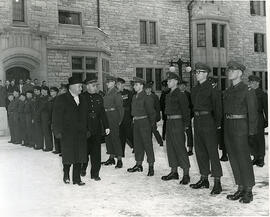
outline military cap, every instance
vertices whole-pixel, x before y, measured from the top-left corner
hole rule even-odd
[[[136,84],[134,83],[139,83],[145,85],[145,80],[144,80],[141,78],[137,77],[133,77],[133,83]]]
[[[153,81],[149,81],[145,84],[145,88],[152,88],[152,87],[154,83]]]
[[[179,79],[180,79],[178,75],[172,72],[168,72],[167,75],[167,80],[174,79],[179,81]]]
[[[121,83],[125,83],[125,80],[123,78],[119,78],[118,76],[117,81],[117,82]]]
[[[235,61],[230,61],[227,63],[227,67],[228,69],[237,70],[241,70],[243,73],[245,71],[246,67],[243,65]]]
[[[56,87],[51,87],[50,90],[51,91],[59,92],[59,89]]]
[[[218,79],[213,77],[208,77],[208,81],[213,84],[213,83],[217,83],[218,81]]]
[[[261,81],[260,77],[259,77],[255,75],[250,75],[248,78],[249,81],[253,81],[260,82]]]
[[[163,80],[161,83],[162,86],[167,86],[167,80]]]
[[[211,68],[206,64],[205,63],[197,62],[195,65],[195,70],[203,70],[209,73],[211,72]]]
[[[34,86],[33,89],[35,90],[39,90],[40,92],[41,88],[40,86]]]
[[[113,81],[117,82],[116,81],[116,78],[113,76],[109,75],[107,76],[106,77],[106,81],[107,83]]]
[[[90,78],[86,78],[84,82],[86,85],[92,83],[96,83],[98,81],[97,77],[94,77]]]
[[[71,76],[73,77],[69,77],[68,80],[68,85],[79,84],[83,83],[81,79],[82,78]]]

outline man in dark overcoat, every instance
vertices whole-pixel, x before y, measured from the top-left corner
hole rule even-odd
[[[160,105],[162,117],[163,122],[162,127],[162,139],[165,140],[166,130],[166,123],[167,117],[165,113],[165,100],[166,96],[170,91],[170,90],[167,85],[167,80],[163,80],[161,83],[162,87],[162,90],[160,98]]]
[[[53,129],[55,137],[61,139],[62,159],[64,175],[63,179],[64,183],[69,184],[70,180],[69,173],[71,165],[73,165],[73,173],[72,178],[73,184],[76,184],[80,186],[85,184],[81,179],[80,174],[81,164],[87,161],[86,129],[87,123],[86,115],[81,108],[80,104],[81,100],[81,96],[79,96],[82,90],[82,82],[79,78],[73,77],[68,78],[69,84],[69,90],[65,93],[61,95],[56,99],[55,104],[53,110]]]

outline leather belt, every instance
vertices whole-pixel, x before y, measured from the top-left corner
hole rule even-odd
[[[194,114],[196,116],[198,116],[207,115],[211,113],[208,111],[195,111]]]
[[[227,114],[225,114],[225,118],[228,119],[243,119],[247,118],[247,115],[246,114],[242,115]]]
[[[117,109],[113,108],[106,108],[105,110],[106,112],[111,111],[115,111]]]
[[[138,120],[147,118],[147,116],[137,116],[133,117],[133,120]]]
[[[173,120],[174,119],[182,119],[182,115],[167,115],[167,119]]]

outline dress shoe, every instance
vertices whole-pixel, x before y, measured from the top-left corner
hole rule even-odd
[[[191,150],[188,151],[188,156],[189,156],[193,155],[193,151]]]
[[[244,195],[240,198],[239,202],[242,203],[251,203],[249,202],[253,201],[253,196],[252,191],[246,191],[242,194]]]
[[[44,152],[48,152],[52,151],[52,149],[43,149]]]
[[[143,170],[143,169],[142,165],[135,165],[134,167],[130,168],[127,169],[128,172],[142,172]]]
[[[153,166],[149,166],[149,168],[147,176],[154,176],[154,167]]]
[[[258,158],[256,164],[258,167],[263,167],[264,165],[264,158]]]
[[[162,141],[159,145],[162,147],[163,146],[163,142]]]
[[[179,176],[177,172],[172,172],[168,174],[169,175],[163,176],[160,178],[165,181],[166,181],[174,179],[179,179]]]
[[[114,165],[115,163],[115,162],[114,158],[110,158],[106,161],[101,163],[102,165],[106,165],[106,166],[110,165]]]
[[[227,194],[227,199],[232,200],[237,200],[241,198],[242,198],[243,194],[244,196],[244,191],[242,190],[237,190],[234,194],[228,195]]]
[[[207,188],[209,188],[209,183],[208,179],[203,179],[201,178],[198,182],[194,184],[190,184],[190,187],[194,189]]]
[[[59,156],[62,157],[62,153],[60,153]]]
[[[96,181],[100,181],[102,179],[98,176],[94,176],[96,177],[91,177],[91,179],[94,179]]]
[[[86,170],[84,170],[82,169],[80,173],[80,174],[83,178],[86,174]]]
[[[63,180],[65,184],[69,184],[70,182],[70,180],[69,175],[64,175]]]
[[[212,195],[216,195],[221,193],[222,191],[221,183],[220,180],[215,180],[214,183],[214,185],[212,190],[210,194]]]
[[[221,156],[220,161],[221,161],[225,162],[229,160],[228,159],[227,155],[222,155],[222,158]]]
[[[255,158],[252,160],[252,165],[256,165],[258,160],[259,159]]]
[[[85,183],[81,181],[77,182],[73,182],[73,185],[77,185],[81,186],[85,185]]]
[[[190,182],[190,176],[188,175],[184,175],[182,179],[179,184],[186,185]]]
[[[115,168],[122,168],[123,166],[122,160],[118,160],[116,165]]]
[[[59,154],[61,152],[57,151],[54,151],[51,153],[55,154]]]

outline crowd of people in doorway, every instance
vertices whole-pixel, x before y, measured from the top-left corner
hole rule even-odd
[[[130,173],[143,171],[144,154],[147,156],[148,170],[147,176],[153,176],[155,157],[152,139],[153,134],[159,145],[163,146],[165,139],[170,170],[168,174],[161,177],[162,181],[179,180],[178,166],[184,171],[180,184],[187,185],[190,181],[190,165],[189,156],[193,155],[193,142],[195,149],[195,153],[201,177],[196,183],[190,185],[191,189],[209,188],[208,175],[214,176],[214,184],[210,194],[215,195],[222,193],[221,177],[222,173],[221,161],[230,161],[235,181],[238,188],[235,193],[227,195],[227,199],[248,203],[253,200],[252,188],[255,184],[253,165],[264,167],[265,145],[264,130],[268,123],[267,94],[259,88],[260,78],[253,75],[249,76],[249,86],[242,81],[242,77],[245,72],[245,66],[235,61],[229,61],[227,67],[228,79],[233,84],[223,92],[218,89],[216,79],[209,76],[211,69],[208,65],[201,63],[195,64],[194,75],[198,84],[191,89],[191,94],[187,90],[187,82],[181,80],[177,74],[168,71],[166,80],[162,81],[162,92],[160,98],[154,93],[152,81],[147,82],[141,78],[134,77],[128,89],[124,79],[107,76],[105,80],[107,92],[99,91],[97,78],[88,78],[84,81],[77,77],[70,77],[67,84],[63,84],[59,87],[48,87],[44,81],[41,86],[29,79],[24,82],[20,80],[17,86],[14,81],[6,81],[6,85],[0,85],[1,99],[5,99],[11,138],[10,143],[17,144],[45,151],[51,151],[62,156],[63,169],[64,173],[63,180],[68,185],[70,181],[69,169],[73,165],[72,182],[80,186],[85,184],[80,178],[86,176],[89,158],[91,162],[90,178],[97,181],[101,180],[99,174],[102,163],[105,166],[115,165],[116,170],[122,168],[126,143],[132,148],[136,162],[134,167],[126,169]],[[108,160],[101,162],[101,142],[106,142]],[[163,119],[162,136],[157,129],[157,123]],[[223,152],[219,158],[218,145]]]

